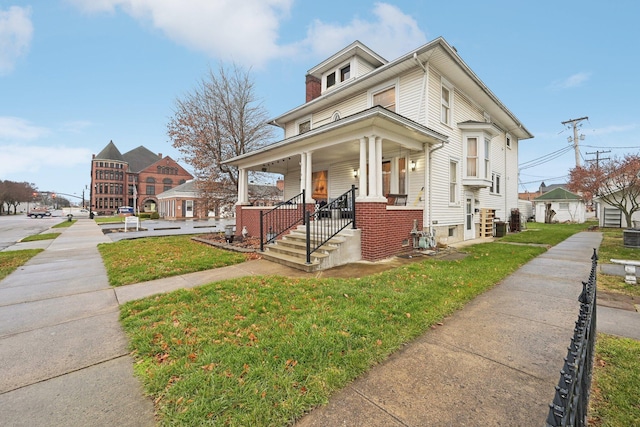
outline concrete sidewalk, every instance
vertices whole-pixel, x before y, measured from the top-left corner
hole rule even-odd
[[[133,360],[128,354],[128,341],[118,321],[119,310],[113,289],[108,286],[106,272],[96,246],[99,242],[110,242],[93,220],[80,220],[70,228],[57,230],[63,232],[56,240],[34,244],[20,244],[16,249],[32,246],[46,247],[44,251],[0,282],[0,364],[2,371],[0,382],[0,426],[154,426],[153,403],[144,396],[139,382],[133,375]]]
[[[437,328],[425,334],[331,398],[329,404],[313,411],[297,423],[298,427],[323,426],[539,426],[544,424],[570,339],[579,308],[577,298],[582,288],[581,281],[587,279],[590,272],[592,249],[600,246],[600,233],[579,233],[525,265],[490,291],[480,296]]]
[[[395,354],[332,398],[329,404],[313,411],[298,422],[299,426],[489,426],[499,425],[538,426],[544,423],[578,312],[578,296],[590,270],[592,249],[600,245],[600,233],[579,233],[524,266],[493,289],[477,298],[463,309]],[[149,426],[154,424],[152,403],[145,397],[132,371],[133,360],[127,355],[127,342],[118,322],[118,305],[134,299],[229,278],[269,274],[302,277],[315,276],[262,260],[112,289],[107,284],[106,274],[96,244],[111,241],[94,222],[80,220],[47,246],[46,250],[0,283],[0,363],[5,374],[0,381],[0,425],[7,426]],[[640,314],[599,307],[598,321],[608,333],[630,336],[640,332]]]

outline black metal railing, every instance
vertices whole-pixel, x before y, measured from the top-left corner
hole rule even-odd
[[[264,251],[264,245],[274,242],[278,237],[297,225],[305,224],[305,193],[304,189],[301,193],[265,212],[260,210],[260,251]]]
[[[323,206],[319,206],[314,212],[306,212],[306,263],[311,264],[311,254],[325,244],[332,238],[350,225],[354,230],[356,227],[356,213],[355,192],[356,188],[353,184],[351,189]]]
[[[545,427],[586,426],[592,374],[596,334],[596,273],[598,257],[594,248],[591,271],[588,281],[583,283],[583,289],[579,298],[580,304],[580,311],[568,351],[556,390],[554,399],[551,403]]]

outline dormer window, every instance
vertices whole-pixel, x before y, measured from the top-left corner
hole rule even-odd
[[[336,82],[336,76],[335,72],[331,72],[333,73],[328,74],[326,78],[326,87],[328,88],[334,86]]]
[[[349,79],[350,77],[350,65],[346,65],[346,66],[340,69],[340,74],[341,78],[340,81],[343,82]]]
[[[337,86],[342,83],[348,81],[351,77],[351,64],[349,61],[338,66],[330,68],[324,75],[323,80],[323,90],[327,90]]]

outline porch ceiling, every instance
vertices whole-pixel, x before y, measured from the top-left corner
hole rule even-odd
[[[360,138],[374,135],[382,138],[383,156],[404,151],[422,151],[425,144],[429,145],[448,141],[446,136],[407,119],[381,107],[374,107],[368,110],[349,116],[294,137],[275,143],[256,151],[231,159],[226,162],[243,169],[286,174],[290,170],[299,170],[300,153],[313,152],[313,163],[331,163],[359,158]]]

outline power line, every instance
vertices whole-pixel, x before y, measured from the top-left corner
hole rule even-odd
[[[519,165],[519,169],[522,170],[534,167],[546,163],[555,159],[561,156],[570,151],[574,147],[568,146],[561,149],[538,158],[523,163]]]

